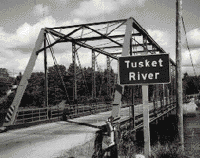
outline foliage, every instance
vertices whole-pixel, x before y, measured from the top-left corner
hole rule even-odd
[[[36,106],[41,107],[44,101],[44,73],[42,72],[35,72],[33,73],[32,73],[30,78],[28,82],[28,84],[22,99],[20,107],[21,106],[23,107],[28,106]]]
[[[189,76],[187,72],[185,74],[184,72],[183,81],[183,90],[184,94],[188,95],[191,94],[199,93],[199,87],[200,89],[199,85],[200,81],[200,76],[196,77],[197,76]]]
[[[0,97],[4,97],[2,96],[6,95],[6,91],[8,90],[10,85],[13,83],[14,79],[13,77],[9,76],[8,70],[5,68],[0,68]]]
[[[96,102],[99,98],[104,98],[105,103],[113,100],[112,96],[113,96],[115,88],[115,73],[111,68],[110,75],[110,86],[108,83],[108,76],[109,74],[107,69],[103,71],[95,71],[96,97],[92,98],[92,93],[93,83],[92,79],[93,75],[93,71],[91,67],[86,68],[82,68],[76,65],[77,87],[77,95],[78,103]],[[68,100],[68,95],[71,102],[73,99],[73,89],[74,77],[73,79],[74,66],[72,62],[67,69],[64,65],[55,65],[51,67],[48,67],[48,104],[53,105],[57,104],[63,100]],[[26,89],[23,97],[20,106],[35,106],[40,107],[44,106],[45,86],[45,78],[43,72],[33,72],[29,80],[28,85]],[[190,76],[185,72],[183,79],[183,90],[184,94],[189,94],[198,93],[200,80],[200,76],[198,77]],[[132,87],[134,87],[134,92],[133,96],[135,101],[142,99],[142,88],[140,84],[135,86],[125,86],[124,90],[124,94],[122,97],[122,101],[125,102],[130,103],[132,98]],[[154,93],[155,86],[149,86],[149,101],[153,97]],[[16,78],[14,84],[19,84],[22,77],[21,72]],[[158,87],[160,97],[162,98],[163,92],[163,86],[161,83]],[[170,94],[175,94],[175,91],[171,91],[173,86],[168,85],[169,91],[170,89]],[[108,95],[108,90],[109,86],[111,90],[111,96]],[[171,84],[175,84],[175,81],[172,77]],[[63,78],[61,80],[60,74]]]
[[[3,77],[9,77],[9,74],[7,69],[5,68],[0,68],[0,76]]]

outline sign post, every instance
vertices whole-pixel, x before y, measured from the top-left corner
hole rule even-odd
[[[119,57],[119,68],[120,84],[123,85],[131,85],[138,84],[142,85],[142,92],[143,108],[144,138],[144,152],[146,158],[150,155],[150,143],[149,122],[149,115],[148,94],[148,85],[150,84],[154,84],[169,83],[170,81],[170,72],[169,65],[170,67],[169,60],[169,54],[157,54],[153,55],[133,56]]]

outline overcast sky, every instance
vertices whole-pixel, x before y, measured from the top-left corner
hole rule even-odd
[[[132,17],[138,22],[167,53],[169,53],[171,58],[175,61],[175,36],[176,32],[175,28],[176,16],[176,7],[175,0],[0,0],[0,60],[2,68],[6,68],[11,72],[23,72],[28,62],[40,29],[45,27],[66,26],[77,24],[81,24],[93,22],[97,22],[124,19]],[[200,0],[183,0],[183,17],[185,21],[187,36],[194,64],[196,65],[200,62],[200,58],[199,54],[200,50]],[[61,48],[58,54],[55,52],[58,63],[64,65],[68,68],[71,61],[71,50],[67,48]],[[182,39],[183,45],[182,49],[183,61],[183,65],[191,65],[190,56],[188,50],[186,49],[184,32],[182,26]],[[82,66],[91,66],[91,56],[87,53],[80,53]],[[34,71],[43,71],[43,56],[39,54]],[[101,67],[105,69],[106,62],[105,58],[100,56],[98,60]],[[183,72],[187,71],[190,75],[194,75],[193,67],[183,67]],[[48,53],[48,60],[49,58],[48,66],[53,66],[53,61]],[[195,69],[198,75],[200,75],[200,67],[196,66]],[[116,72],[116,64],[112,63],[113,68]]]

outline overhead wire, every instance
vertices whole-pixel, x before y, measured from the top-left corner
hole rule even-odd
[[[195,86],[196,84],[197,89],[199,87],[197,83],[198,82],[197,77],[198,79],[197,75],[194,65],[192,58],[191,52],[189,46],[187,38],[186,31],[185,23],[182,15],[181,19],[182,17],[182,22],[185,35],[187,48],[189,52],[190,56],[190,60],[192,65],[195,77],[196,78],[192,78],[192,81],[193,79]]]
[[[187,38],[185,25],[184,20],[182,15],[182,22],[184,30],[186,40],[187,48],[189,52],[190,56],[190,60],[192,65],[195,76],[197,76],[194,66],[191,53],[188,42]]]

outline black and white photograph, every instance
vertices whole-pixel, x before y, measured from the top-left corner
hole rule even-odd
[[[200,46],[200,0],[195,0],[0,0],[0,158],[200,158]]]

